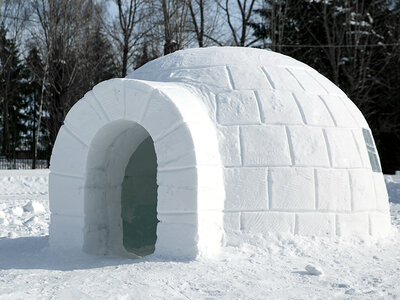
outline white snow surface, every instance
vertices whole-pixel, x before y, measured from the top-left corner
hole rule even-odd
[[[313,299],[317,298],[362,299],[395,299],[400,297],[400,288],[398,281],[400,270],[400,204],[391,203],[392,234],[386,238],[305,237],[288,234],[272,234],[263,238],[259,237],[256,245],[244,244],[240,247],[225,247],[218,258],[210,260],[178,261],[164,260],[150,256],[140,259],[128,259],[97,256],[80,253],[55,253],[48,249],[48,235],[49,215],[47,185],[48,170],[35,171],[0,171],[0,299]],[[392,202],[400,202],[394,195],[390,194]],[[322,273],[316,277],[314,270]]]

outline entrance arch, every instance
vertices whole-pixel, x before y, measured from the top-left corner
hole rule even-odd
[[[83,249],[89,253],[113,255],[131,255],[124,248],[123,225],[121,214],[121,190],[129,160],[136,149],[147,137],[153,141],[157,162],[157,223],[156,235],[155,254],[170,257],[186,257],[211,256],[220,250],[222,234],[222,211],[225,197],[221,164],[215,128],[201,102],[182,85],[169,83],[148,82],[130,79],[114,79],[99,84],[72,107],[57,137],[50,164],[50,197],[51,211],[50,242],[52,247]]]

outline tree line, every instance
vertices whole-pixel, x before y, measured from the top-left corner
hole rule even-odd
[[[61,125],[70,107],[97,83],[115,77],[124,77],[131,71],[151,60],[178,50],[192,47],[227,46],[255,47],[268,49],[289,55],[311,66],[323,74],[345,91],[365,115],[375,136],[384,171],[391,173],[400,167],[400,1],[303,0],[75,0],[0,0],[0,155],[12,160],[22,151],[31,153],[34,162],[40,153],[50,153]]]

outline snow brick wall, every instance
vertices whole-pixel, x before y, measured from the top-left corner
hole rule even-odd
[[[214,256],[223,244],[237,244],[271,232],[326,236],[339,235],[362,235],[385,236],[390,230],[388,198],[376,148],[369,128],[362,114],[340,89],[312,68],[289,57],[266,50],[227,47],[182,50],[148,63],[123,79],[114,79],[99,84],[71,109],[58,136],[51,160],[50,189],[50,202],[52,214],[49,240],[54,247],[84,248],[89,253],[127,255],[122,243],[121,210],[121,187],[128,161],[140,143],[148,136],[152,137],[157,158],[157,216],[158,220],[155,253],[166,256]]]

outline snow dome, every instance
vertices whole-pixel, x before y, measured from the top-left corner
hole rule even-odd
[[[169,257],[186,257],[211,256],[217,253],[221,246],[252,241],[268,233],[287,233],[303,235],[330,236],[366,235],[385,236],[390,230],[388,199],[377,151],[368,125],[361,113],[339,88],[312,68],[287,56],[270,51],[248,48],[203,48],[179,51],[148,63],[123,79],[113,79],[97,85],[72,107],[57,137],[50,163],[50,206],[51,212],[50,241],[51,247],[83,250],[90,253],[131,256],[135,257],[154,253]]]

